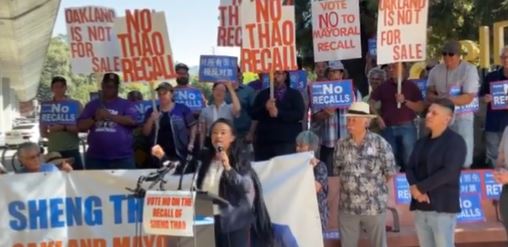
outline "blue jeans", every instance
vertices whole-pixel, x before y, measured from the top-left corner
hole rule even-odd
[[[414,220],[419,243],[419,247],[454,247],[455,232],[456,220],[457,215],[452,213],[440,213],[433,211],[423,211],[416,210],[414,213]]]
[[[474,121],[473,119],[465,118],[458,118],[456,117],[453,123],[450,127],[450,128],[463,137],[463,138],[466,143],[467,150],[465,163],[463,165],[464,168],[470,168],[473,162],[474,142]]]
[[[409,162],[409,158],[415,144],[417,140],[417,130],[415,124],[412,122],[399,125],[395,125],[389,126],[382,130],[381,134],[387,141],[391,146],[396,159],[398,163],[401,168],[405,168],[406,164]]]
[[[85,158],[85,165],[87,170],[103,170],[124,169],[136,169],[134,159],[135,158],[131,157],[119,159],[107,160],[94,158],[87,156]]]

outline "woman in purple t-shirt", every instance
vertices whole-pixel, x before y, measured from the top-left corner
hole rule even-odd
[[[133,140],[132,131],[136,124],[135,120],[136,112],[133,104],[125,99],[118,98],[118,91],[120,82],[118,74],[113,73],[106,73],[103,78],[102,83],[102,98],[94,100],[88,103],[80,116],[78,120],[78,129],[83,132],[88,132],[88,149],[85,158],[85,164],[87,169],[134,169],[135,165],[133,157]]]

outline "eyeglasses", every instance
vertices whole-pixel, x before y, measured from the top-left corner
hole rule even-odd
[[[444,52],[443,51],[442,56],[449,56],[450,57],[455,56],[455,53],[448,53]]]

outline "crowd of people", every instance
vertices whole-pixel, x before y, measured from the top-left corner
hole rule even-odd
[[[243,246],[250,238],[263,242],[269,240],[269,218],[262,200],[262,188],[249,162],[268,160],[276,156],[302,152],[313,151],[316,157],[311,163],[314,170],[316,191],[323,230],[327,227],[328,211],[327,204],[328,176],[338,176],[340,183],[339,219],[342,247],[356,246],[362,227],[366,230],[373,246],[386,246],[385,220],[388,197],[388,183],[397,172],[405,170],[412,196],[411,209],[415,211],[415,222],[420,246],[453,246],[456,214],[460,212],[459,199],[459,178],[461,169],[471,167],[474,142],[473,111],[459,111],[462,106],[471,104],[478,95],[488,104],[485,131],[488,161],[500,168],[508,168],[508,135],[504,128],[508,125],[508,110],[491,110],[490,82],[508,79],[508,46],[501,51],[502,68],[490,73],[482,83],[475,67],[461,58],[460,44],[454,40],[442,45],[442,63],[427,69],[428,88],[425,98],[415,82],[407,79],[408,70],[405,64],[391,64],[370,69],[367,74],[370,90],[364,98],[353,86],[354,103],[347,109],[325,108],[321,110],[311,109],[309,90],[301,91],[291,88],[288,71],[275,71],[273,81],[273,99],[268,88],[259,88],[259,80],[245,86],[240,68],[237,81],[214,83],[209,104],[199,112],[194,112],[186,105],[174,102],[172,93],[179,88],[189,88],[189,68],[179,63],[175,68],[178,76],[176,86],[163,82],[156,89],[159,101],[158,107],[147,110],[142,124],[135,122],[136,113],[131,101],[139,100],[140,94],[129,93],[129,100],[119,97],[120,77],[114,73],[105,73],[101,85],[101,98],[90,102],[82,109],[76,125],[41,125],[41,134],[48,138],[48,151],[73,160],[72,168],[67,161],[51,166],[42,161],[40,147],[29,143],[19,146],[19,158],[25,172],[82,169],[126,169],[158,167],[164,160],[175,160],[185,163],[197,158],[204,161],[197,178],[197,187],[225,197],[235,208],[216,208],[217,246],[227,246],[224,242],[240,243],[232,246]],[[340,81],[347,78],[348,72],[340,60],[315,63],[316,81]],[[72,100],[66,96],[66,79],[56,76],[51,83],[54,101]],[[88,132],[88,148],[81,162],[78,132]],[[494,173],[498,183],[508,184],[508,173],[501,170]],[[418,119],[424,119],[425,135],[418,135]],[[508,202],[508,189],[504,187],[501,202],[505,209]],[[399,92],[397,83],[399,75],[403,75]],[[178,172],[194,172],[195,166],[188,170]],[[508,212],[503,210],[503,217],[508,217]]]

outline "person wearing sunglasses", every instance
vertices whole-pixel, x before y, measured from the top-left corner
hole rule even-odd
[[[429,72],[427,99],[430,104],[441,98],[448,98],[453,102],[456,108],[454,119],[450,128],[462,136],[466,142],[467,148],[466,160],[462,167],[468,168],[472,165],[473,161],[474,133],[474,107],[470,107],[475,99],[479,90],[479,77],[477,69],[475,66],[461,59],[461,44],[457,41],[448,41],[442,48],[442,53],[443,63],[437,65]]]

